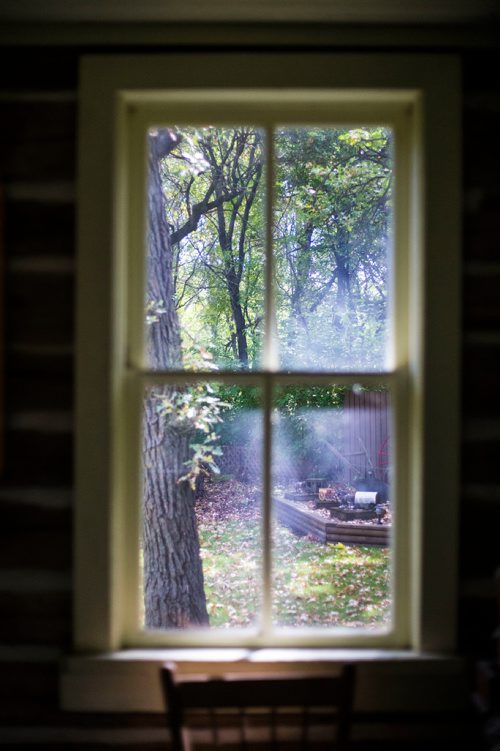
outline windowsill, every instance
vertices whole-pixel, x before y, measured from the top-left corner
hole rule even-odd
[[[166,660],[176,661],[184,673],[206,672],[216,674],[221,672],[316,671],[335,670],[335,665],[347,661],[357,663],[358,673],[355,705],[358,711],[380,712],[461,710],[467,706],[468,698],[463,660],[450,655],[418,652],[409,650],[341,649],[280,649],[199,648],[195,649],[137,649],[81,656],[68,656],[61,670],[61,705],[64,710],[74,711],[163,712],[164,707],[159,678],[159,667]]]

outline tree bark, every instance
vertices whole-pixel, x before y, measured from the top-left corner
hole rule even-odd
[[[158,408],[161,397],[170,395],[176,387],[165,386],[151,388],[146,395],[143,428],[143,471],[144,475],[143,530],[145,624],[146,628],[165,629],[208,624],[203,574],[194,504],[194,494],[187,482],[178,483],[178,478],[185,474],[184,462],[189,458],[191,431],[173,415],[159,415]],[[177,369],[183,367],[179,321],[175,307],[173,281],[173,257],[160,174],[160,160],[170,152],[177,142],[175,137],[166,130],[161,130],[149,136],[148,229],[147,300],[159,305],[163,310],[148,327],[147,354],[149,367],[154,370]]]
[[[233,268],[226,268],[226,284],[230,300],[233,321],[235,326],[238,359],[242,368],[246,369],[248,366],[248,349],[246,333],[246,324],[240,298],[240,289],[238,280]]]
[[[292,289],[290,297],[290,311],[288,323],[288,348],[290,352],[294,352],[299,336],[306,342],[309,336],[307,317],[304,313],[305,298],[311,287],[310,278],[312,259],[312,239],[314,228],[313,224],[310,220],[301,230],[295,251],[287,254],[292,284]]]

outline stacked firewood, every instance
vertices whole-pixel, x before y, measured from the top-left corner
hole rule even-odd
[[[354,500],[354,496],[356,492],[356,489],[348,484],[339,482],[332,485],[318,490],[319,501],[332,503],[340,505],[348,503]]]

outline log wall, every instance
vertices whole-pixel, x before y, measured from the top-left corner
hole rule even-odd
[[[0,706],[1,742],[5,748],[47,749],[64,748],[94,751],[125,748],[149,751],[166,747],[162,717],[151,715],[78,715],[60,712],[58,698],[58,660],[71,649],[72,582],[73,424],[74,293],[75,287],[75,155],[77,140],[77,63],[82,50],[62,44],[12,48],[0,50],[0,186],[4,196],[5,293],[2,300],[5,323],[5,396],[4,469],[0,484],[0,672]],[[496,620],[493,575],[500,562],[498,535],[500,516],[500,366],[500,212],[499,163],[495,137],[500,125],[500,97],[497,70],[500,53],[458,48],[464,62],[464,129],[463,364],[461,522],[459,618],[459,652],[472,660],[494,654],[492,632]],[[396,739],[402,720],[392,722],[394,744],[383,743],[385,749],[402,747]],[[438,741],[426,743],[426,749],[438,748]],[[357,748],[379,748],[375,741]],[[97,41],[91,49],[102,49]]]

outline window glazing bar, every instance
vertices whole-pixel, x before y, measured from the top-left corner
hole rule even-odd
[[[387,371],[374,373],[356,372],[335,372],[297,371],[292,373],[280,372],[267,373],[263,371],[221,371],[217,370],[205,371],[160,371],[138,370],[131,368],[127,374],[132,377],[137,377],[145,385],[152,385],[164,383],[190,383],[207,382],[236,383],[243,385],[260,385],[268,375],[272,375],[275,384],[289,385],[307,383],[311,385],[351,385],[355,383],[368,386],[374,386],[380,384],[389,385],[399,378],[402,372],[406,372],[406,368],[401,368],[394,371]]]
[[[272,408],[274,379],[268,375],[263,381],[263,454],[262,458],[263,478],[262,541],[263,545],[262,558],[262,604],[261,623],[262,635],[264,639],[270,634],[272,618],[272,590],[271,586],[272,570],[272,530],[271,525],[272,503]],[[263,367],[270,374],[278,369],[277,339],[275,334],[274,283],[273,252],[274,181],[275,177],[274,158],[274,129],[268,126],[266,130],[265,147],[266,206],[265,213],[265,324],[263,350]]]

